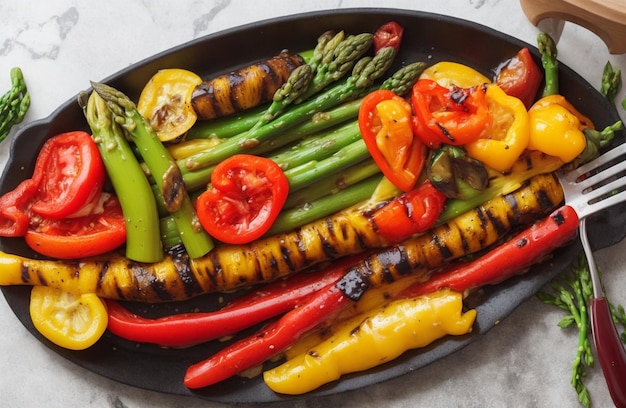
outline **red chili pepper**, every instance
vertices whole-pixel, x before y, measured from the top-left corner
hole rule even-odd
[[[409,191],[414,187],[423,168],[427,149],[419,139],[414,136],[411,123],[411,107],[408,102],[391,91],[387,90],[378,90],[369,94],[363,99],[359,112],[358,124],[364,141],[372,157],[385,176],[396,186],[403,191]]]
[[[414,84],[412,92],[412,103],[415,114],[413,122],[415,134],[429,147],[436,148],[442,143],[454,145],[463,145],[474,141],[479,138],[488,123],[489,115],[489,110],[484,91],[482,87],[461,88],[455,87],[449,89],[440,85],[435,81],[428,79],[420,79]]]
[[[74,131],[61,134],[47,140],[38,154],[32,179],[39,180],[37,195],[31,207],[32,211],[45,217],[59,219],[71,216],[79,211],[86,205],[99,197],[105,180],[106,172],[96,144],[88,133],[81,131]]]
[[[36,194],[37,190],[37,183],[32,179],[27,179],[23,181],[13,190],[0,197],[0,236],[9,237],[16,237],[23,236],[26,232],[28,228],[31,216],[30,211],[30,207],[33,198]]]
[[[403,27],[399,23],[391,21],[385,24],[380,27],[375,33],[373,38],[375,54],[376,54],[383,48],[389,47],[393,47],[396,52],[398,52],[402,39],[403,35]]]
[[[24,236],[26,243],[37,252],[50,257],[61,259],[77,259],[102,254],[117,248],[126,241],[126,230],[125,221],[119,201],[116,197],[103,192],[102,201],[98,206],[98,210],[84,216],[74,218],[54,219],[42,217],[35,217],[31,219],[29,227]]]
[[[435,275],[428,281],[413,285],[398,295],[400,297],[413,297],[431,293],[443,288],[448,288],[459,292],[463,292],[489,284],[496,284],[520,273],[572,239],[576,235],[579,219],[574,209],[566,205],[556,210],[550,215],[484,255],[472,261],[453,266]]]
[[[439,216],[445,205],[446,196],[434,187],[427,179],[423,184],[409,192],[401,195],[376,211],[373,215],[373,220],[377,228],[377,232],[387,239],[393,242],[400,242],[417,233],[423,232],[432,226]]]
[[[234,343],[205,360],[195,364],[189,367],[184,378],[184,386],[193,389],[201,388],[218,383],[243,371],[261,364],[284,350],[309,332],[332,318],[352,302],[343,293],[333,282],[318,292],[305,303],[287,313],[281,318],[255,334]]]
[[[531,107],[543,78],[542,71],[532,57],[528,48],[522,48],[515,57],[510,60],[499,70],[495,81],[508,95],[516,97],[522,101],[527,109]]]
[[[343,276],[346,268],[362,256],[356,256],[341,260],[318,272],[301,273],[284,280],[261,287],[257,290],[234,300],[218,311],[203,313],[186,313],[167,316],[155,319],[144,318],[127,310],[117,301],[107,300],[109,316],[108,328],[113,334],[131,341],[156,344],[167,347],[186,347],[234,334],[249,327],[289,311],[302,304],[314,294]]]
[[[211,187],[197,198],[196,208],[200,222],[209,234],[220,241],[231,244],[241,244],[250,242],[260,237],[269,229],[281,210],[287,198],[289,187],[289,183],[281,168],[270,159],[252,155],[238,154],[223,161],[214,168],[211,177]]]

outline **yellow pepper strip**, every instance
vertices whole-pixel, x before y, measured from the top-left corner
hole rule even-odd
[[[433,80],[443,87],[447,87],[456,86],[462,88],[468,88],[482,85],[486,83],[491,83],[490,79],[471,67],[455,62],[443,61],[433,65],[428,68],[421,74],[420,79],[429,79]]]
[[[529,110],[530,132],[529,150],[538,150],[552,156],[559,157],[563,162],[567,163],[575,159],[584,149],[586,145],[586,138],[583,132],[585,128],[594,128],[591,120],[582,114],[561,95],[551,95],[538,100]]]
[[[425,279],[421,276],[409,276],[402,279],[373,288],[368,289],[359,300],[345,309],[335,318],[335,322],[341,322],[383,306],[396,297],[407,288],[420,281]],[[334,324],[307,335],[289,348],[284,353],[284,358],[290,359],[302,353],[305,353],[311,348],[332,336],[341,324]]]
[[[342,323],[336,332],[324,342],[274,368],[264,372],[263,377],[267,386],[275,392],[294,395],[306,393],[337,379],[344,374],[367,370],[396,358],[409,349],[423,347],[448,334],[461,335],[470,332],[477,312],[473,310],[463,313],[462,294],[445,289],[429,295],[408,299],[398,300],[364,314],[357,316]]]
[[[518,98],[507,95],[500,87],[494,84],[489,84],[486,88],[486,96],[489,107],[491,122],[478,140],[465,145],[466,151],[469,156],[480,161],[492,169],[503,172],[509,170],[528,146],[530,138],[529,116],[523,103]]]
[[[29,309],[30,315],[35,328],[45,337],[58,346],[73,350],[84,350],[97,342],[106,330],[108,323],[108,316],[105,303],[96,294],[90,293],[77,296],[58,289],[42,286],[34,286],[31,290]]]

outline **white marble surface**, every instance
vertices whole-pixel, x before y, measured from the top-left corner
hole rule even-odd
[[[231,27],[273,17],[314,10],[356,7],[382,7],[414,9],[451,15],[481,23],[534,44],[537,31],[525,18],[516,0],[388,0],[384,2],[363,0],[267,0],[263,1],[229,0],[202,1],[198,0],[109,0],[101,2],[82,0],[60,0],[50,1],[23,0],[0,2],[0,88],[7,89],[9,68],[20,65],[27,80],[33,101],[26,122],[46,117],[59,105],[88,85],[88,81],[101,79],[135,62],[183,42]],[[569,382],[576,338],[574,331],[564,331],[555,326],[562,313],[534,298],[523,304],[505,321],[465,349],[423,369],[387,383],[333,397],[289,404],[298,407],[344,406],[404,408],[420,405],[430,407],[578,407],[577,398]],[[0,405],[11,407],[223,407],[219,404],[137,389],[108,380],[78,367],[50,351],[31,336],[15,317],[4,300],[0,300]],[[561,60],[576,70],[595,86],[599,85],[602,68],[607,60],[626,72],[626,56],[609,56],[604,45],[593,33],[568,24],[559,47]],[[613,301],[626,303],[626,279],[622,279],[626,242],[601,252],[597,256]],[[586,379],[596,408],[612,406],[598,365]],[[2,167],[8,154],[9,142],[0,145]]]

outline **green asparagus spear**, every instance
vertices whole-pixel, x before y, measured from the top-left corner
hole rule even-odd
[[[345,167],[354,165],[370,157],[369,152],[363,140],[359,139],[354,142],[349,144],[330,156],[319,161],[311,160],[301,165],[285,171],[285,175],[288,177],[290,191],[297,191],[308,186],[316,181],[329,176]]]
[[[15,67],[11,70],[10,74],[12,85],[11,89],[4,94],[0,99],[0,142],[4,140],[9,134],[12,127],[17,124],[21,123],[30,106],[30,97],[22,72],[20,68]]]
[[[159,262],[163,257],[162,245],[159,236],[159,220],[157,206],[149,183],[143,171],[126,139],[122,129],[114,120],[112,115],[105,102],[95,91],[89,96],[85,93],[80,94],[79,101],[92,132],[93,138],[98,147],[113,187],[120,202],[125,219],[126,227],[126,257],[132,260],[142,262]]]
[[[355,64],[364,54],[370,47],[373,41],[373,36],[368,33],[364,33],[354,36],[349,36],[336,47],[330,58],[327,58],[317,69],[307,89],[295,99],[295,103],[301,103],[312,96],[318,93],[334,82],[342,78],[352,70]]]
[[[262,106],[233,115],[210,120],[197,121],[187,133],[184,140],[204,139],[213,138],[226,139],[248,131],[260,120],[267,110],[266,105]]]
[[[621,74],[621,70],[614,70],[610,62],[611,61],[607,61],[604,68],[602,77],[600,90],[601,92],[611,104],[613,106],[615,106],[615,98],[617,94],[621,88],[622,84]]]
[[[323,159],[335,153],[346,146],[361,139],[361,136],[357,126],[353,122],[349,122],[327,133],[325,131],[321,136],[314,135],[309,138],[304,139],[294,146],[288,146],[272,154],[269,158],[278,163],[284,171],[297,167],[311,161]]]
[[[381,180],[381,175],[376,175],[345,188],[337,194],[330,195],[326,195],[316,200],[309,202],[302,206],[286,210],[279,215],[266,235],[267,236],[289,231],[316,220],[333,214],[344,209],[362,202],[368,199],[372,194]]]
[[[380,169],[373,160],[369,159],[352,166],[344,169],[328,177],[323,178],[310,185],[305,189],[290,193],[282,211],[291,209],[295,207],[306,206],[311,202],[319,199],[328,195],[332,195],[341,194],[344,189],[375,175],[380,175]]]
[[[361,64],[357,63],[353,74],[345,80],[301,104],[294,106],[276,119],[247,133],[244,137],[234,137],[227,140],[210,150],[193,156],[178,165],[191,171],[216,164],[226,158],[238,153],[247,153],[252,148],[266,142],[282,132],[308,120],[318,113],[329,109],[342,103],[359,98],[370,89],[376,79],[383,75],[392,63],[395,53],[392,48],[382,49],[373,59],[369,59]]]
[[[543,96],[554,95],[559,93],[559,86],[558,63],[557,56],[558,56],[556,44],[552,38],[547,33],[539,33],[537,38],[539,51],[541,55],[541,60],[544,71],[545,79],[545,84],[543,92]]]
[[[214,246],[213,241],[199,224],[193,204],[185,188],[182,176],[176,163],[158,138],[155,132],[144,117],[138,112],[134,103],[124,94],[108,85],[92,82],[93,88],[107,104],[113,115],[115,121],[123,127],[129,137],[136,145],[157,186],[166,208],[171,214],[175,221],[182,241],[190,257],[194,258],[202,256],[209,252]]]
[[[341,31],[337,33],[327,31],[318,38],[318,43],[314,49],[312,57],[308,64],[311,68],[313,72],[317,72],[319,67],[330,62],[332,60],[335,50],[338,46],[345,38],[345,32]]]

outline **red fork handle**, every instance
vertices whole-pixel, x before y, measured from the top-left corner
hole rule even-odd
[[[597,355],[599,360],[613,401],[617,408],[626,407],[626,353],[613,322],[606,298],[600,297],[591,299],[590,310],[593,335]]]

